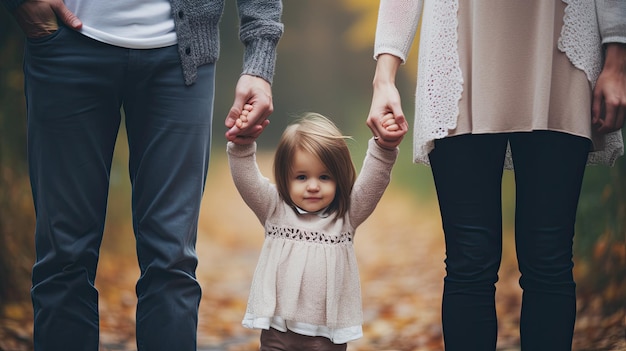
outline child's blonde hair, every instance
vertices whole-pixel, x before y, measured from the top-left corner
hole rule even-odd
[[[276,150],[274,161],[274,176],[278,191],[282,199],[291,206],[295,206],[289,194],[289,183],[292,179],[292,167],[295,154],[297,150],[308,152],[319,158],[336,182],[336,190],[335,197],[327,209],[331,213],[336,211],[338,216],[344,216],[349,208],[350,196],[356,177],[356,173],[346,141],[348,137],[344,136],[334,123],[327,118],[317,113],[307,113],[286,128],[282,135]]]

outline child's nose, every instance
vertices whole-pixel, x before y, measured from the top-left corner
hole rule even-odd
[[[312,191],[318,191],[319,189],[319,183],[315,180],[310,180],[307,184],[307,190]]]

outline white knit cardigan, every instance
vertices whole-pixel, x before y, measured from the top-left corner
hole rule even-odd
[[[375,58],[384,53],[388,53],[400,58],[405,62],[423,10],[433,15],[422,18],[419,55],[414,129],[414,162],[429,164],[428,154],[434,147],[434,140],[447,136],[450,129],[455,129],[459,113],[459,103],[463,89],[463,81],[457,46],[458,36],[457,32],[458,22],[457,16],[458,0],[438,0],[434,1],[414,0],[381,0],[375,43]],[[610,42],[626,42],[625,18],[626,6],[614,0],[562,0],[566,5],[564,23],[558,45],[575,67],[584,71],[593,87],[603,67],[602,44]],[[605,146],[603,150],[589,152],[588,164],[599,164],[612,165],[619,156],[623,155],[624,149],[621,130],[605,135]],[[509,153],[506,164],[508,169],[512,167]]]

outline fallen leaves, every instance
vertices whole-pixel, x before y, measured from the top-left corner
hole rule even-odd
[[[418,201],[401,189],[390,188],[373,214],[357,231],[355,245],[361,273],[364,316],[364,337],[349,344],[348,351],[378,351],[385,350],[420,351],[443,350],[440,309],[444,273],[444,246],[439,215],[432,201]],[[245,329],[241,325],[253,272],[263,240],[262,226],[239,197],[231,181],[224,161],[216,158],[213,162],[201,214],[197,249],[200,260],[197,273],[203,292],[199,315],[198,343],[200,351],[246,351],[258,349],[259,331]],[[99,267],[96,285],[100,293],[101,351],[136,351],[134,332],[136,298],[134,288],[139,273],[134,255],[103,251]],[[587,296],[581,293],[573,350],[625,350],[623,308],[606,313],[602,296]],[[496,296],[499,325],[498,350],[519,350],[519,315],[521,292],[511,233],[506,233],[505,249]],[[26,351],[32,349],[32,311],[29,304],[7,306],[0,321],[0,351]],[[270,174],[268,156],[258,155],[264,174]],[[132,234],[129,227],[124,235],[132,246]]]

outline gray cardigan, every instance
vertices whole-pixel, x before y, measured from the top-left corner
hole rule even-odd
[[[217,62],[219,54],[219,22],[223,12],[224,0],[170,0],[176,31],[180,56],[186,85],[193,84],[197,77],[197,67],[205,64]],[[277,44],[283,32],[283,25],[280,21],[282,10],[282,0],[237,0],[240,23],[239,37],[245,47],[242,73],[260,77],[271,83],[274,74]],[[9,11],[15,10],[24,0],[0,0]]]

